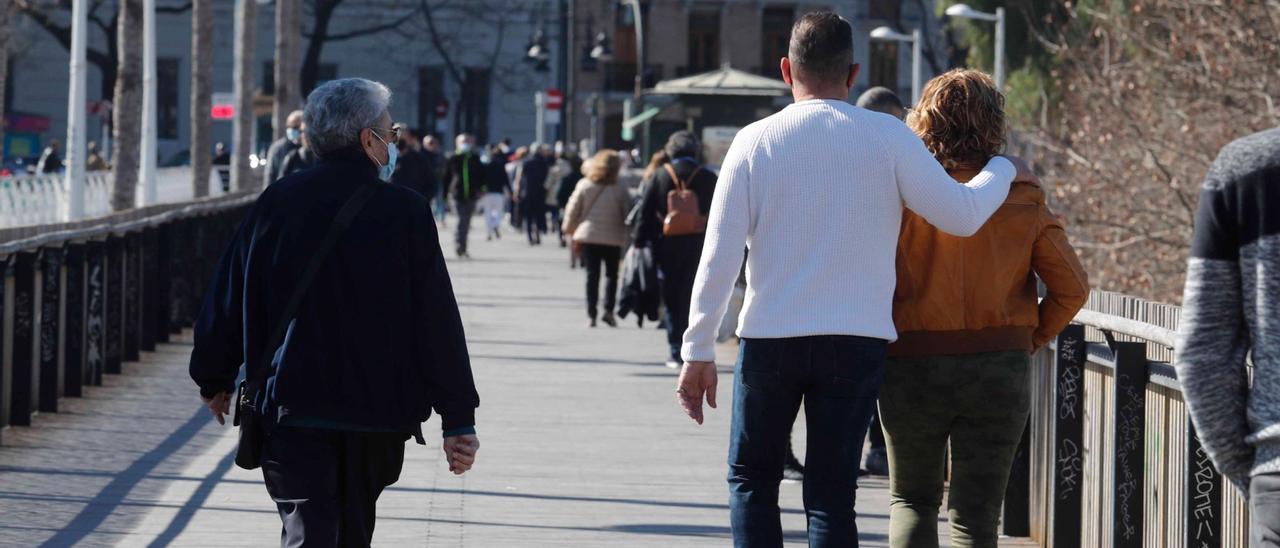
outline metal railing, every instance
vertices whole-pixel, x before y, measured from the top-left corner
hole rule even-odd
[[[1094,292],[1087,306],[1055,342],[1035,355],[1031,375],[1033,405],[1029,425],[1006,496],[1005,533],[1030,537],[1044,546],[1118,548],[1128,547],[1211,548],[1247,545],[1247,505],[1241,493],[1219,475],[1200,445],[1187,412],[1172,363],[1179,308],[1112,293]]]
[[[0,228],[41,225],[60,222],[61,218],[61,209],[68,199],[68,191],[64,176],[60,174],[43,174],[0,178]],[[194,200],[194,190],[191,180],[189,167],[172,167],[157,169],[157,203],[164,204]],[[111,197],[113,177],[110,171],[93,171],[86,174],[84,201],[84,212],[86,219],[111,214]],[[223,178],[218,168],[213,168],[209,178],[209,196],[219,196],[227,193]]]
[[[60,398],[81,396],[86,386],[102,385],[103,376],[122,373],[122,362],[138,360],[142,351],[148,351],[194,322],[203,290],[217,260],[255,194],[239,193],[174,204],[158,205],[71,224],[0,230],[0,377],[0,431],[9,425],[29,426],[35,413],[57,412]]]

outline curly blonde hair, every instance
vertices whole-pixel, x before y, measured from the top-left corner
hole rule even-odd
[[[617,151],[610,149],[604,149],[599,151],[582,165],[582,172],[585,178],[595,183],[609,185],[617,181],[621,165],[621,160]]]
[[[980,168],[992,157],[1002,152],[1006,143],[1006,130],[1004,110],[1004,97],[987,74],[977,70],[955,69],[931,79],[923,89],[918,103],[911,111],[906,120],[909,127],[922,139],[929,150],[945,169]]]

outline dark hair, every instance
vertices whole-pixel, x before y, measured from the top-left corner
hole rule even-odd
[[[887,88],[878,86],[869,89],[859,96],[856,103],[857,106],[865,109],[897,116],[904,112],[905,108],[899,97],[892,91]]]
[[[808,13],[798,19],[793,26],[790,39],[788,56],[794,72],[798,72],[821,83],[843,83],[853,62],[853,50],[852,27],[848,20],[828,10]]]
[[[664,147],[667,156],[672,159],[685,156],[696,157],[700,149],[700,145],[695,135],[687,130],[680,130],[671,134]]]

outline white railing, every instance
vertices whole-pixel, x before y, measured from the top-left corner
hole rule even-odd
[[[62,174],[47,174],[0,178],[0,228],[36,225],[62,222],[62,208],[68,197],[66,181]],[[157,169],[157,182],[156,203],[174,203],[192,200],[194,196],[189,167],[171,167]],[[113,179],[110,171],[87,172],[84,196],[84,218],[92,218],[112,213],[111,198]],[[222,180],[217,168],[213,168],[209,177],[209,196],[224,195]],[[141,198],[141,188],[134,194]]]

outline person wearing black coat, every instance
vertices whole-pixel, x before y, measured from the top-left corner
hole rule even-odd
[[[473,465],[479,445],[474,427],[478,403],[462,321],[426,198],[400,186],[385,184],[381,177],[391,161],[387,146],[395,140],[387,107],[391,92],[382,84],[355,78],[329,81],[310,93],[305,112],[311,128],[361,128],[354,134],[308,132],[308,139],[322,159],[317,167],[286,176],[265,189],[250,208],[213,274],[197,321],[189,373],[219,424],[229,411],[241,363],[246,363],[246,379],[266,378],[265,388],[245,395],[255,406],[245,409],[266,432],[259,466],[283,522],[282,545],[370,546],[377,498],[400,475],[406,440],[412,436],[423,442],[421,424],[434,412],[441,415],[446,457],[451,471],[461,475]],[[292,294],[345,204],[360,188],[370,196],[320,264],[292,317],[283,317]],[[287,324],[288,330],[278,348],[271,348],[272,333]]]
[[[424,197],[430,199],[435,196],[435,176],[432,170],[432,160],[427,152],[422,150],[417,137],[407,130],[402,130],[401,140],[397,143],[398,155],[396,167],[391,178],[392,184],[403,186],[415,191]]]
[[[541,245],[541,235],[547,231],[546,208],[546,179],[555,161],[551,148],[546,145],[538,145],[536,153],[521,163],[516,178],[520,212],[524,220],[529,245]]]
[[[456,249],[458,257],[468,257],[468,240],[471,218],[475,211],[480,197],[484,194],[487,175],[487,171],[480,158],[479,152],[474,150],[475,142],[474,136],[460,133],[455,140],[455,152],[446,163],[444,179],[448,187],[448,194],[454,200],[455,208],[458,218],[456,230]]]
[[[702,252],[705,233],[674,236],[663,236],[662,229],[667,213],[667,195],[677,187],[666,168],[656,171],[642,198],[640,219],[636,232],[636,245],[652,247],[662,278],[662,291],[668,314],[667,322],[669,350],[668,367],[679,368],[682,363],[680,352],[683,334],[687,327],[694,280]],[[704,217],[709,215],[717,178],[714,173],[701,167],[697,160],[700,145],[691,132],[681,130],[671,135],[664,148],[674,172],[698,198],[699,211]]]

